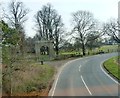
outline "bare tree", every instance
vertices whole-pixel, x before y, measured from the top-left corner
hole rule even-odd
[[[1,1],[0,4],[0,13],[3,13],[2,12],[2,11],[1,8],[2,10],[1,5]],[[0,22],[1,20],[2,15],[0,14]]]
[[[21,26],[23,26],[23,23],[27,20],[26,15],[28,14],[29,10],[26,8],[25,7],[23,3],[24,2],[11,1],[13,2],[9,3],[9,12],[6,16],[12,24],[16,29],[21,29]]]
[[[43,6],[43,8],[37,12],[37,14],[35,16],[36,24],[37,28],[37,32],[39,32],[39,39],[43,38],[47,40],[50,40],[53,34],[52,35],[53,31],[53,28],[54,20],[56,16],[56,12],[52,7],[50,4],[46,4],[48,5]]]
[[[64,24],[62,23],[61,16],[59,16],[55,18],[54,21],[55,30],[54,34],[55,46],[56,53],[58,56],[59,52],[59,46],[61,39],[62,41],[62,36],[64,32],[63,27]]]
[[[104,24],[103,31],[105,33],[113,38],[116,42],[120,43],[120,39],[119,35],[120,31],[120,22],[116,20],[112,20]]]
[[[38,32],[37,36],[39,40],[43,39],[48,40],[54,40],[54,44],[56,53],[58,56],[59,46],[60,37],[62,36],[60,36],[63,32],[63,25],[62,20],[60,15],[58,15],[56,10],[52,8],[51,4],[46,4],[48,5],[43,6],[43,8],[37,12],[37,14],[35,16],[37,31]]]
[[[98,39],[98,36],[95,35],[94,34],[91,34],[88,39],[91,39],[86,43],[87,48],[90,49],[91,52],[94,49],[97,47],[99,48],[102,45],[102,38],[99,37]],[[96,38],[97,37],[97,38]]]
[[[11,1],[13,2],[9,3],[9,12],[10,13],[6,14],[6,18],[9,20],[13,27],[14,28],[19,32],[18,34],[20,35],[18,35],[20,40],[19,41],[18,43],[20,47],[20,50],[23,56],[24,48],[23,50],[24,47],[25,33],[24,34],[23,23],[27,20],[26,15],[28,14],[29,10],[26,8],[25,7],[23,3],[24,2]]]
[[[74,27],[72,31],[72,34],[74,34],[73,38],[74,36],[74,38],[79,40],[79,42],[82,46],[82,52],[84,56],[86,52],[86,46],[87,42],[90,42],[88,41],[93,40],[99,37],[100,34],[99,31],[95,31],[96,23],[95,18],[94,20],[93,14],[87,11],[78,11],[72,14],[73,19],[73,23]],[[88,37],[91,35],[93,35],[92,34],[97,36],[93,38],[92,37]]]

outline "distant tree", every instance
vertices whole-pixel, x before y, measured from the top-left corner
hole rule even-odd
[[[86,54],[86,46],[87,42],[91,41],[89,40],[94,40],[98,38],[100,34],[100,31],[99,33],[96,29],[95,31],[96,23],[96,22],[93,16],[93,14],[87,11],[78,11],[72,14],[73,19],[73,23],[74,27],[72,31],[72,33],[76,35],[75,37],[74,35],[75,39],[79,40],[80,45],[81,44],[83,56],[84,55]],[[91,36],[92,35],[96,35],[94,38],[89,36]]]
[[[55,47],[55,49],[57,56],[59,53],[59,46],[60,42],[62,39],[62,35],[64,31],[63,30],[63,24],[61,18],[61,16],[59,16],[55,18],[54,23],[55,28],[54,35],[53,34],[54,39],[55,43],[54,41],[55,45],[54,43]]]
[[[92,51],[93,49],[98,48],[99,48],[103,45],[102,40],[101,38],[98,38],[94,40],[89,40],[91,41],[87,42],[86,47]]]
[[[74,48],[74,47],[70,42],[66,41],[65,41],[63,45],[61,47],[62,50],[68,51],[72,51]]]
[[[107,35],[112,37],[117,43],[120,43],[120,34],[119,36],[120,30],[120,22],[117,20],[110,20],[110,21],[104,24],[103,28],[103,32],[107,34]]]
[[[0,17],[0,21],[2,18],[2,5],[1,7],[2,3],[1,1],[0,3],[0,14],[1,12]]]
[[[115,38],[112,36],[110,36],[109,40],[109,44],[112,45],[113,44],[117,44],[117,41],[113,39]]]
[[[56,53],[58,56],[59,51],[58,53],[59,49],[59,44],[61,37],[62,32],[63,34],[63,25],[62,20],[60,15],[58,15],[56,10],[52,8],[51,4],[46,4],[48,5],[44,5],[41,10],[39,10],[35,16],[37,30],[38,34],[36,35],[38,38],[38,40],[41,40],[41,38],[47,40],[54,40],[54,44]]]
[[[82,46],[79,40],[80,39],[75,39],[74,47],[76,51],[76,48],[78,52],[81,47]]]
[[[35,41],[36,41],[35,37],[33,38],[30,37],[26,38],[26,42],[25,40],[26,44],[27,52],[32,53],[36,52],[35,51]]]
[[[23,27],[23,23],[27,20],[26,15],[28,14],[29,10],[26,8],[25,7],[23,3],[24,2],[22,2],[13,1],[9,3],[9,13],[8,13],[5,15],[8,20],[9,20],[12,25],[12,27],[16,29],[18,31],[19,39],[20,39],[19,42],[20,50],[23,56],[24,51],[23,47],[24,48],[25,34]]]
[[[26,15],[28,14],[29,10],[26,8],[25,7],[23,3],[24,2],[22,2],[13,1],[9,3],[9,12],[10,13],[6,14],[6,18],[9,19],[9,20],[13,27],[14,27],[18,30],[21,30],[21,26],[22,27],[24,22],[27,20]]]
[[[91,50],[97,47],[100,47],[102,44],[102,38],[101,37],[102,35],[100,34],[103,34],[96,31],[92,31],[93,33],[88,34],[86,45],[88,49],[89,48]]]

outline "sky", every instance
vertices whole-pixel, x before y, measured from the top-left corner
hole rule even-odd
[[[66,31],[70,31],[72,27],[71,22],[72,18],[71,15],[72,13],[77,11],[80,10],[84,10],[89,11],[93,13],[95,18],[99,21],[101,22],[105,22],[109,20],[111,18],[117,18],[118,16],[118,4],[119,0],[19,0],[17,1],[22,1],[26,7],[27,8],[31,9],[30,10],[29,14],[27,15],[28,19],[25,24],[25,28],[26,34],[29,38],[29,36],[32,37],[36,34],[36,31],[34,29],[35,27],[34,16],[38,10],[41,10],[42,6],[48,4],[46,3],[51,3],[53,7],[53,8],[57,10],[58,14],[62,16],[63,23],[65,24]],[[10,0],[0,0],[1,3],[2,1],[2,6],[6,7],[9,1],[10,3]]]

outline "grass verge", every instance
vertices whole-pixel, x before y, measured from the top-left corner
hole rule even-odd
[[[51,84],[53,80],[53,76],[55,71],[54,67],[52,67],[48,65],[41,65],[37,63],[33,62],[19,61],[21,62],[17,62],[13,64],[14,67],[10,70],[12,71],[11,76],[11,85],[9,85],[8,86],[8,81],[6,79],[3,81],[5,88],[4,86],[4,90],[8,91],[6,90],[11,86],[12,94],[14,96],[40,96],[44,95],[42,96],[47,96],[47,94],[50,88]],[[7,78],[7,74],[5,77]],[[4,70],[5,72],[5,69]]]
[[[115,57],[111,58],[108,60],[103,63],[105,64],[103,64],[107,71],[115,77],[120,80],[119,71],[120,73],[120,67],[118,63],[118,57]]]

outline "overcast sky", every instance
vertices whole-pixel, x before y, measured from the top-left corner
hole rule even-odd
[[[51,3],[54,9],[56,9],[58,13],[62,16],[63,24],[64,22],[66,29],[67,27],[67,31],[71,31],[69,30],[73,27],[71,27],[71,13],[75,12],[79,10],[85,10],[89,11],[93,13],[95,18],[99,20],[100,22],[104,22],[110,19],[111,18],[117,18],[118,14],[118,1],[120,0],[19,0],[17,1],[22,1],[25,5],[26,7],[30,9],[30,11],[28,15],[28,19],[26,23],[25,24],[25,28],[27,36],[29,36],[33,37],[36,33],[33,28],[35,27],[34,24],[35,26],[34,20],[34,16],[38,10],[40,10],[42,6],[48,3]],[[3,5],[7,7],[7,2],[11,1],[9,0],[0,0],[0,3],[1,1]]]

